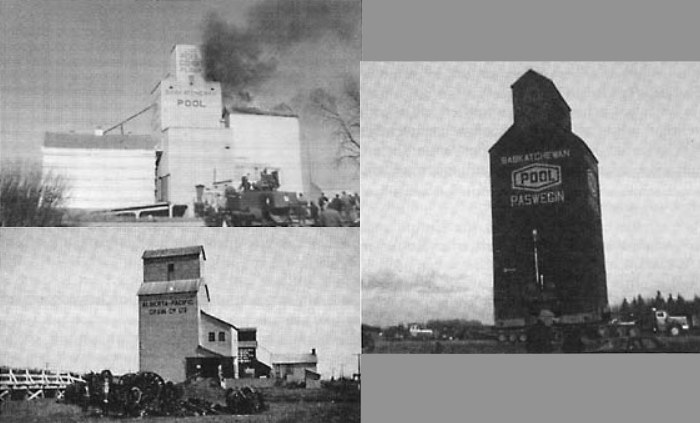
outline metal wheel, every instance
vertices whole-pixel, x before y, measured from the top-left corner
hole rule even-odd
[[[151,414],[157,406],[159,400],[165,383],[161,376],[152,372],[139,372],[136,386],[141,392],[139,406],[146,414]]]
[[[671,336],[676,337],[680,335],[681,331],[681,330],[678,326],[674,326],[670,328],[669,332]]]

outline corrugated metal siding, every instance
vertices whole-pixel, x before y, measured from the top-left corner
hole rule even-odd
[[[66,208],[105,209],[129,207],[151,204],[155,202],[154,185],[155,151],[143,149],[120,150],[75,148],[49,148],[42,148],[43,173],[61,176],[68,184],[68,196]]]
[[[50,148],[73,149],[105,149],[126,150],[137,149],[154,151],[156,140],[152,137],[148,135],[108,135],[98,136],[90,134],[58,133],[46,132],[44,139],[44,147]]]
[[[203,280],[201,277],[200,279],[157,282],[146,282],[141,285],[137,293],[138,296],[181,293],[194,292],[198,292]]]

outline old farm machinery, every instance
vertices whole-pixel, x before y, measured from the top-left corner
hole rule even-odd
[[[121,376],[115,376],[108,369],[99,373],[91,373],[84,376],[82,380],[66,388],[65,402],[81,405],[84,410],[93,409],[100,410],[103,415],[130,417],[155,416],[186,416],[224,414],[252,414],[262,412],[266,408],[261,394],[250,387],[226,390],[224,405],[195,395],[187,395],[187,383],[179,384],[164,381],[162,377],[152,372],[129,373]]]

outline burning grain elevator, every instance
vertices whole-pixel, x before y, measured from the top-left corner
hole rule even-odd
[[[495,321],[497,326],[522,326],[533,322],[542,311],[548,310],[566,324],[601,320],[608,305],[598,174],[598,161],[584,141],[572,132],[569,106],[551,80],[530,69],[512,85],[514,123],[489,150],[491,185]]]

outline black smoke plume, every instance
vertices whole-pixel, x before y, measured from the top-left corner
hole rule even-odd
[[[216,15],[209,15],[205,25],[203,46],[202,50],[205,74],[206,79],[221,82],[225,97],[230,101],[241,100],[245,102],[250,100],[250,90],[258,86],[269,78],[274,72],[276,68],[276,60],[264,58],[262,42],[251,33],[244,31],[221,20]]]
[[[320,40],[339,46],[338,52],[346,46],[352,46],[350,50],[357,50],[361,41],[361,1],[307,0],[264,0],[248,8],[245,27],[240,27],[224,22],[215,15],[210,15],[205,24],[202,49],[206,79],[221,82],[226,99],[237,103],[250,101],[253,92],[267,81],[275,77],[275,73],[282,64],[294,59],[286,52],[296,46],[308,46]],[[309,68],[309,80],[313,78],[314,69]],[[356,64],[359,71],[359,56]]]

